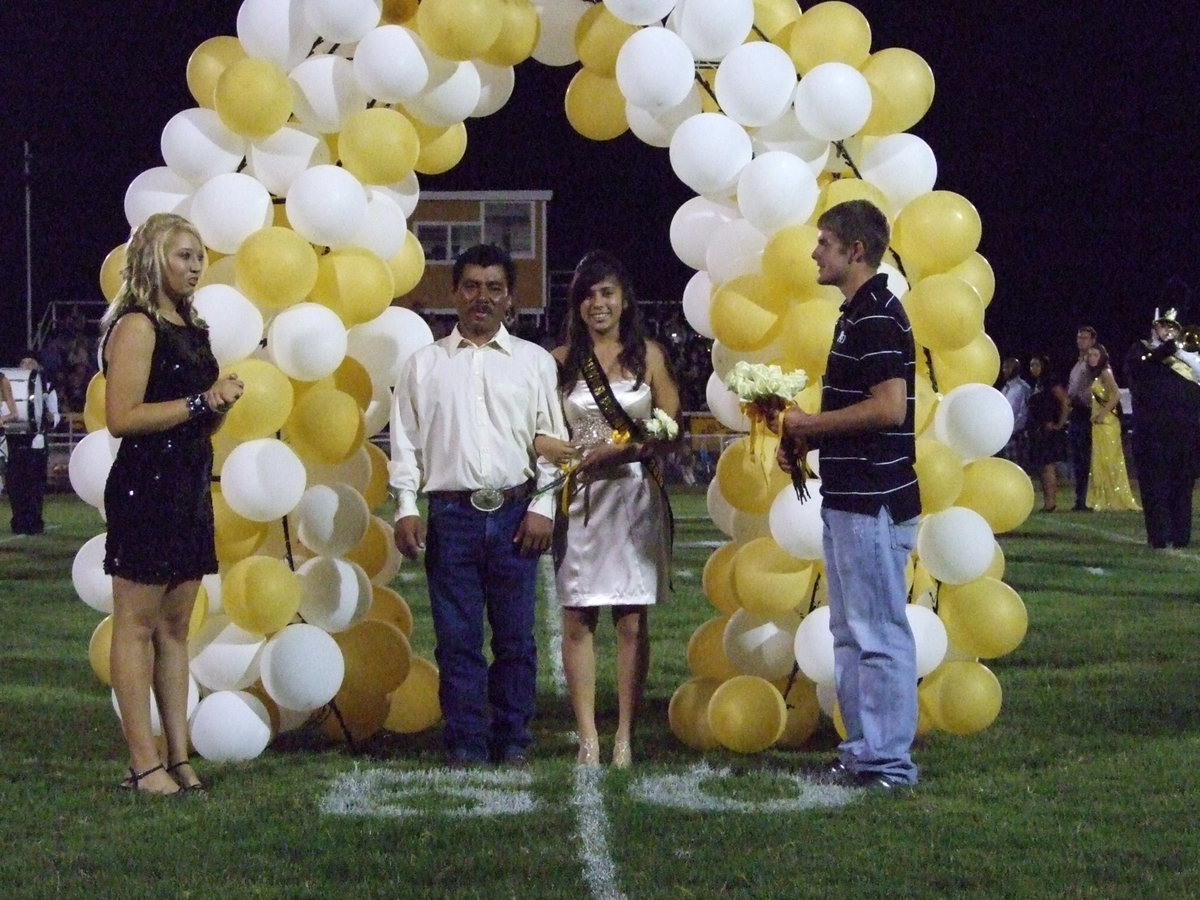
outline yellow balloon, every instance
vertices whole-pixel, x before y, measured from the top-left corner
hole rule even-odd
[[[127,242],[116,247],[108,253],[101,267],[99,278],[102,293],[108,302],[112,302],[116,297],[123,282],[123,274]]]
[[[209,604],[207,592],[202,583],[198,588],[196,597],[194,601],[189,622],[188,635],[189,639],[197,633],[208,617],[209,613]]]
[[[698,626],[689,639],[686,652],[686,657],[689,670],[694,677],[703,677],[723,681],[736,675],[736,671],[726,656],[723,645],[723,634],[730,617],[722,615],[711,619]]]
[[[714,336],[726,346],[735,351],[746,352],[760,349],[773,340],[779,331],[782,317],[789,305],[789,296],[783,287],[762,274],[748,274],[734,278],[718,287],[713,294],[710,312],[710,318]]]
[[[189,91],[199,106],[214,109],[216,87],[220,76],[230,65],[248,57],[237,37],[223,35],[210,38],[202,42],[193,52],[188,61],[186,71],[186,79]]]
[[[793,25],[801,19],[801,11],[795,0],[754,0],[754,27],[766,36],[766,40],[774,42],[783,47],[790,46],[786,41],[776,40],[783,29]]]
[[[944,663],[924,680],[930,684],[922,686],[928,695],[927,702],[930,714],[937,727],[956,735],[965,735],[977,732],[991,724],[998,715],[1002,704],[1002,688],[996,676],[985,666],[977,662],[959,660]]]
[[[987,259],[976,251],[969,255],[967,259],[950,269],[946,274],[960,278],[976,289],[985,308],[989,305],[994,296],[995,286],[995,277],[993,269]]]
[[[768,240],[762,256],[762,270],[767,277],[796,296],[804,296],[816,292],[819,288],[817,281],[817,266],[812,254],[816,245],[818,230],[810,225],[793,225],[778,230]]]
[[[871,111],[860,133],[870,135],[884,135],[906,131],[922,119],[931,106],[935,90],[935,82],[932,70],[923,58],[910,50],[899,48],[886,48],[873,54],[859,68],[871,89],[872,99]]]
[[[828,0],[814,5],[804,12],[791,32],[789,52],[799,72],[804,73],[823,63],[838,62],[857,67],[867,60],[870,51],[871,29],[866,17],[849,3]]]
[[[501,30],[497,38],[482,55],[483,61],[498,66],[515,66],[530,57],[537,44],[540,32],[540,21],[537,9],[531,0],[501,0]]]
[[[272,436],[281,429],[292,413],[294,402],[294,390],[288,377],[273,364],[265,360],[251,357],[228,366],[228,370],[236,373],[244,384],[243,395],[229,410],[217,434],[243,441]]]
[[[918,356],[918,368],[915,380],[916,394],[915,412],[914,419],[915,433],[919,435],[932,424],[934,412],[938,402],[938,395],[934,391],[928,375],[926,362],[923,352],[919,351]]]
[[[261,545],[267,536],[268,524],[263,522],[253,522],[244,518],[232,510],[215,485],[212,494],[215,528],[215,546],[218,559],[221,563],[235,563],[248,557]]]
[[[85,427],[88,432],[98,431],[106,427],[106,379],[103,373],[97,372],[89,381],[86,391],[83,414]]]
[[[414,233],[410,230],[406,232],[404,243],[401,248],[387,263],[393,277],[393,298],[404,296],[416,287],[424,274],[426,262],[423,248]]]
[[[242,628],[253,633],[267,635],[277,632],[292,622],[299,608],[301,596],[301,580],[283,560],[267,556],[250,556],[233,564],[225,573],[222,580],[222,607],[232,622]]]
[[[317,278],[310,294],[310,299],[331,309],[340,317],[347,328],[369,321],[380,315],[389,305],[394,293],[391,271],[388,265],[374,253],[362,247],[348,247],[334,250],[319,257]]]
[[[1028,615],[1025,605],[1014,589],[998,579],[984,576],[973,581],[957,585],[943,585],[939,593],[938,613],[946,628],[948,638],[953,645],[972,656],[989,659],[1002,656],[1013,651],[1023,640],[1028,628]]]
[[[791,305],[783,317],[777,340],[790,366],[803,369],[811,379],[810,386],[819,385],[819,379],[825,372],[835,326],[840,314],[839,303],[824,299],[813,299]]]
[[[921,195],[906,204],[897,217],[892,236],[892,248],[901,258],[906,266],[911,264],[925,276],[945,272],[966,260],[977,249],[981,236],[981,220],[975,207],[964,197],[951,191],[935,190]]]
[[[386,586],[372,584],[372,601],[365,618],[390,623],[400,629],[407,637],[411,637],[414,627],[413,615],[407,601],[396,591]]]
[[[1001,580],[1005,574],[1006,562],[1004,552],[998,540],[995,545],[995,551],[992,562],[984,573],[986,576]]]
[[[420,141],[415,128],[403,114],[389,107],[377,106],[355,112],[347,118],[338,134],[338,154],[343,167],[361,181],[368,184],[391,184],[407,177],[413,172],[420,150]]]
[[[981,333],[966,346],[957,350],[931,353],[939,391],[944,394],[961,384],[972,383],[994,384],[999,374],[1000,366],[999,353],[994,343],[986,333]]]
[[[958,277],[948,274],[933,274],[919,280],[902,298],[902,304],[908,314],[916,342],[933,350],[957,350],[967,345],[982,331],[984,322],[984,305],[974,287]]]
[[[367,740],[383,730],[390,711],[390,702],[387,696],[376,691],[360,690],[345,686],[339,689],[331,704],[318,712],[316,721],[323,735],[335,741],[345,741],[347,737],[356,742]]]
[[[404,24],[414,17],[418,11],[419,0],[383,0],[381,15],[381,24]]]
[[[329,385],[352,396],[361,410],[365,411],[371,402],[373,394],[373,387],[370,375],[365,366],[355,358],[348,355],[328,379]]]
[[[741,604],[737,596],[733,575],[734,560],[739,549],[737,542],[730,541],[715,550],[709,557],[704,566],[702,576],[702,588],[710,603],[722,614],[728,616],[740,608]]]
[[[728,445],[718,459],[716,475],[722,495],[735,509],[754,514],[766,514],[779,491],[791,485],[790,477],[779,468],[775,459],[779,441],[777,437],[768,432],[756,437],[753,447],[749,436],[739,438]]]
[[[88,657],[93,671],[100,682],[106,685],[111,685],[111,673],[110,660],[113,619],[112,615],[108,615],[98,623],[91,636],[88,647]]]
[[[921,502],[921,512],[927,514],[937,512],[955,504],[964,482],[963,461],[957,452],[950,447],[930,437],[919,437],[916,442],[916,458],[914,468],[917,476]]]
[[[581,64],[595,76],[614,76],[617,56],[627,39],[640,29],[616,18],[604,4],[595,4],[583,13],[576,27],[575,36],[575,45]]]
[[[352,396],[335,388],[316,387],[306,392],[296,403],[284,427],[284,438],[301,457],[329,465],[335,465],[344,461],[362,446],[365,426],[362,411]]]
[[[847,176],[833,179],[822,186],[816,207],[810,219],[813,224],[830,208],[840,203],[855,200],[866,200],[885,212],[892,207],[885,194],[876,186],[859,178]]]
[[[347,560],[357,563],[366,573],[371,580],[382,571],[394,549],[393,542],[393,528],[386,522],[377,516],[372,516],[370,525],[362,540],[353,548],[344,555]]]
[[[389,731],[407,734],[423,731],[435,725],[442,717],[439,699],[439,673],[433,663],[421,657],[412,657],[408,678],[391,694],[389,711],[384,726]]]
[[[714,749],[719,745],[708,721],[708,703],[721,682],[713,678],[697,677],[684,682],[673,694],[668,705],[668,720],[672,733],[683,743],[693,749],[703,751]]]
[[[565,111],[569,122],[573,129],[585,138],[598,141],[611,140],[628,131],[628,123],[625,112],[625,100],[613,76],[600,74],[588,68],[582,68],[574,75],[565,92]],[[604,9],[599,4],[591,9]]]
[[[283,70],[270,60],[254,57],[245,57],[229,64],[218,77],[213,95],[213,106],[224,125],[238,135],[253,140],[263,139],[274,133],[286,123],[293,110],[294,99],[292,86]]]
[[[467,133],[465,124],[460,122],[445,128],[429,125],[416,119],[410,119],[420,138],[420,151],[414,168],[417,173],[428,175],[441,174],[453,168],[465,155],[467,144]]]
[[[364,442],[371,464],[371,473],[367,484],[362,492],[369,509],[375,510],[381,506],[387,498],[388,490],[388,470],[389,458],[385,452],[371,441]]]
[[[714,692],[708,705],[708,719],[714,735],[720,744],[737,753],[757,753],[773,745],[782,735],[786,726],[787,710],[783,697],[772,683],[758,676],[738,675],[724,682]]]
[[[819,724],[821,712],[816,693],[816,685],[801,675],[797,677],[791,688],[784,697],[787,708],[787,719],[783,733],[776,742],[776,746],[785,749],[798,750],[805,746],[815,732]],[[782,692],[786,687],[786,683],[782,684],[776,683],[777,688]]]
[[[366,618],[345,631],[332,635],[342,652],[346,667],[342,687],[366,693],[390,694],[407,678],[411,665],[412,655],[409,642],[404,632],[397,625],[376,619]]]
[[[770,619],[792,611],[802,603],[806,610],[814,577],[814,569],[811,561],[798,559],[779,546],[772,537],[762,537],[746,542],[738,551],[734,559],[733,574],[736,593],[744,609],[757,616]]]
[[[253,233],[247,237],[236,253],[234,266],[236,287],[249,299],[266,312],[292,305],[304,299],[314,287],[318,276],[318,260],[316,252],[310,243],[291,229],[278,226],[269,226]]]
[[[496,4],[491,0],[424,0],[418,7],[416,18],[417,28],[426,45],[436,54],[451,60],[468,60],[481,56],[499,37],[503,20],[497,13]]]
[[[974,510],[984,517],[995,534],[1001,534],[1012,530],[1024,522],[1033,511],[1035,496],[1033,485],[1027,473],[1017,463],[998,457],[986,457],[971,462],[964,468],[964,484],[956,504]]]

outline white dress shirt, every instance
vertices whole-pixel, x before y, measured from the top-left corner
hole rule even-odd
[[[552,356],[540,346],[513,336],[503,326],[487,344],[479,347],[462,337],[456,327],[448,337],[417,350],[403,366],[393,393],[390,432],[389,484],[397,498],[396,519],[418,514],[416,492],[513,488],[536,476],[539,488],[548,484],[560,474],[554,465],[537,457],[532,444],[537,434],[566,439],[567,433],[557,391],[557,366]],[[554,491],[535,497],[529,509],[552,519],[555,500]]]

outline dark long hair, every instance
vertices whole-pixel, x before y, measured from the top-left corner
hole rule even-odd
[[[1102,344],[1096,343],[1093,348],[1099,351],[1099,363],[1094,367],[1089,364],[1087,366],[1089,375],[1093,380],[1101,375],[1104,370],[1109,367],[1110,363],[1109,355],[1106,349]]]
[[[568,310],[566,348],[566,357],[559,371],[559,385],[562,390],[569,391],[581,376],[583,361],[593,352],[593,343],[586,323],[579,314],[579,307],[593,285],[610,278],[621,288],[623,302],[619,325],[619,340],[622,348],[618,358],[623,369],[633,374],[638,386],[642,383],[646,370],[646,330],[632,285],[621,263],[612,255],[602,250],[593,250],[586,254],[576,267],[568,292]]]

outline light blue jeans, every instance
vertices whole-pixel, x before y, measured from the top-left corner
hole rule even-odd
[[[847,734],[839,749],[842,763],[855,772],[883,774],[901,783],[916,783],[918,770],[909,756],[918,721],[917,684],[914,640],[905,611],[907,596],[905,568],[916,538],[916,519],[894,524],[886,506],[876,516],[823,508],[823,545],[834,645],[837,698]]]

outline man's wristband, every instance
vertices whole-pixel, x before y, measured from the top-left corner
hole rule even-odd
[[[192,419],[209,411],[208,405],[203,394],[202,393],[187,397],[186,403],[188,414],[188,418]]]

